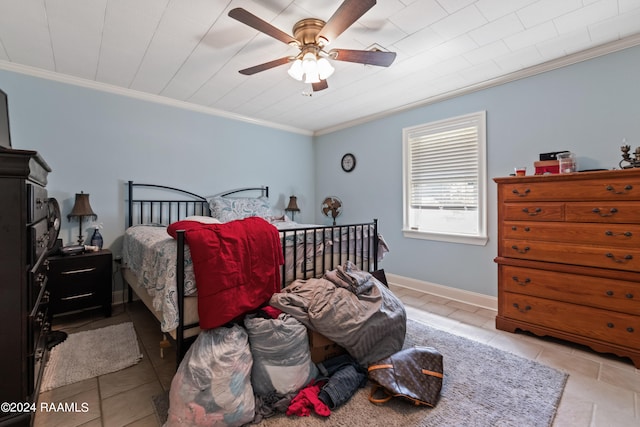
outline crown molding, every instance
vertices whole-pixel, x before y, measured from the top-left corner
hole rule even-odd
[[[456,90],[434,96],[386,110],[376,114],[370,115],[329,127],[313,131],[256,119],[201,105],[194,104],[144,92],[62,74],[33,67],[0,60],[0,69],[30,76],[82,87],[145,101],[257,125],[309,136],[319,136],[385,118],[398,113],[425,106],[482,90],[540,74],[640,45],[640,33],[559,58]]]
[[[309,136],[313,135],[312,131],[293,127],[256,119],[197,104],[190,103],[126,88],[67,75],[38,68],[0,60],[0,70],[5,70],[33,77],[44,79],[95,90],[103,92],[182,109],[243,122]]]
[[[607,43],[533,66],[459,89],[400,106],[375,114],[315,131],[312,135],[317,136],[331,133],[387,117],[402,112],[425,106],[482,90],[540,74],[582,62],[633,47],[640,45],[640,34],[627,37]]]

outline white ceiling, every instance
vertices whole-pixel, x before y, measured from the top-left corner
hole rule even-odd
[[[398,53],[395,62],[388,68],[333,61],[336,71],[328,80],[329,89],[308,95],[310,87],[287,76],[287,64],[249,77],[239,74],[238,70],[285,56],[297,54],[298,50],[259,32],[227,16],[228,10],[240,6],[289,34],[298,19],[313,17],[328,20],[343,1],[337,0],[0,0],[0,67],[138,97],[153,99],[213,113],[220,113],[301,132],[322,133],[377,116],[491,82],[540,64],[561,64],[586,57],[585,52],[596,54],[640,43],[640,0],[378,0],[378,4],[334,41],[329,48],[365,49],[374,44]]]

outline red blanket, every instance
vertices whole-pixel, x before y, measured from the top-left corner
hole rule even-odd
[[[190,249],[198,293],[198,311],[201,329],[210,329],[220,326],[247,312],[254,310],[269,300],[272,294],[280,290],[280,267],[284,262],[278,230],[262,218],[251,217],[244,219],[221,224],[205,224],[193,221],[181,221],[171,224],[168,228],[168,233],[176,239],[176,230],[185,230],[185,237]]]

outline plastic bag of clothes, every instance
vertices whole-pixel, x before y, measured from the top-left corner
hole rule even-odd
[[[252,358],[249,346],[247,332],[240,326],[234,324],[231,328],[221,327],[201,332],[183,359],[171,383],[170,404],[166,426],[215,426],[224,427],[240,426],[254,419],[255,403],[250,377],[252,366]]]
[[[245,317],[244,323],[248,332],[251,351],[253,357],[252,382],[254,393],[264,396],[274,393],[283,395],[297,391],[303,387],[318,374],[317,368],[311,360],[306,327],[296,319],[286,314],[281,314],[276,318],[269,318],[252,315]]]

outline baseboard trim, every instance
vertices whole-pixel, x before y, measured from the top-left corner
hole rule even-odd
[[[490,296],[473,292],[432,283],[390,273],[386,273],[387,280],[391,284],[401,287],[431,294],[462,302],[483,308],[497,311],[497,298]]]

